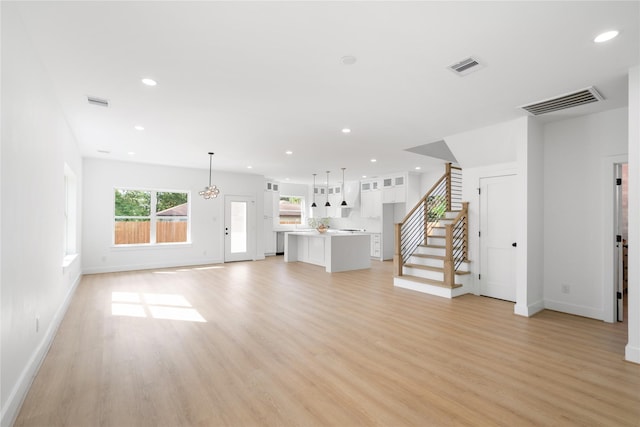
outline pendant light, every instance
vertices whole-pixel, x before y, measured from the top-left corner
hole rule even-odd
[[[211,184],[212,165],[212,160],[213,152],[209,152],[210,159],[209,178],[209,184],[204,190],[199,192],[199,195],[206,199],[216,198],[219,194],[220,190],[216,186]]]
[[[342,184],[342,193],[343,199],[341,203],[341,206],[345,207],[347,206],[347,202],[345,200],[345,185],[344,172],[346,168],[342,167],[342,173],[343,177]]]
[[[315,191],[316,175],[318,175],[314,173],[313,176],[313,202],[311,206],[313,208],[317,207],[315,200]]]
[[[329,175],[330,171],[326,171],[327,176],[326,187],[326,195],[327,201],[326,199],[325,207],[330,207],[331,205],[328,200],[328,196],[329,192],[328,189],[328,183]]]

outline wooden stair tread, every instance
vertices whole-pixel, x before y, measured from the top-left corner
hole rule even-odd
[[[420,264],[406,263],[403,267],[413,268],[432,271],[440,272],[444,272],[444,268],[428,266]],[[459,275],[463,275],[470,274],[470,272],[468,271],[455,271],[455,274]]]
[[[445,258],[444,256],[425,254],[417,254],[415,253],[411,256],[415,256],[421,258],[428,258],[433,259],[444,260]]]
[[[452,289],[462,287],[462,284],[454,284],[453,286],[449,286],[445,285],[443,281],[433,280],[411,275],[403,275],[401,276],[396,276],[396,277],[407,280],[416,282],[444,288],[448,289]]]

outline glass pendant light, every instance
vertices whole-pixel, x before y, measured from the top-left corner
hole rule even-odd
[[[313,176],[313,202],[311,206],[313,208],[317,207],[315,200],[315,191],[316,175],[318,175],[314,173]]]
[[[326,195],[327,201],[326,199],[325,207],[330,207],[331,205],[328,200],[328,196],[329,192],[328,189],[328,183],[329,175],[330,171],[326,171],[327,176],[326,187]]]
[[[206,199],[216,198],[219,194],[220,190],[216,186],[211,184],[212,163],[212,157],[214,153],[209,151],[210,160],[209,177],[209,185],[204,188],[204,190],[199,192],[199,195]]]

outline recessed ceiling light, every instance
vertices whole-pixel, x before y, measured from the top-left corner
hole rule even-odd
[[[416,166],[415,169],[415,170],[419,170],[422,168],[420,166]]]
[[[373,163],[377,162],[378,161],[374,158],[373,157],[370,161]]]
[[[131,151],[127,153],[129,154],[127,155],[132,156],[136,154],[136,153]]]
[[[246,167],[248,168],[246,169],[252,169],[252,166],[250,165]]]
[[[143,126],[137,125],[133,127],[135,128],[134,129],[139,131],[143,131],[145,128]]]
[[[285,154],[290,155],[294,154],[293,153],[292,151],[288,150],[285,152]]]
[[[362,178],[367,178],[367,176],[366,175],[362,175]]]
[[[150,78],[144,78],[140,81],[142,81],[142,83],[148,86],[156,86],[157,84],[158,83],[154,80]]]
[[[287,181],[289,181],[291,179],[287,177],[287,178],[284,179]]]
[[[356,63],[357,59],[355,56],[350,55],[346,55],[341,58],[341,63],[344,65],[352,65]]]
[[[349,128],[343,128],[341,131],[342,133],[347,134],[351,133],[351,129]]]
[[[617,30],[613,30],[605,32],[604,32],[600,34],[596,37],[594,38],[594,42],[599,43],[605,42],[610,40],[616,37],[619,33]]]

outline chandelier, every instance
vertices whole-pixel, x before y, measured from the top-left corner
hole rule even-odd
[[[204,190],[199,192],[199,195],[206,199],[216,198],[219,194],[220,190],[218,189],[216,185],[212,185],[211,181],[212,165],[212,160],[213,152],[209,152],[210,159],[209,176],[209,184]]]

